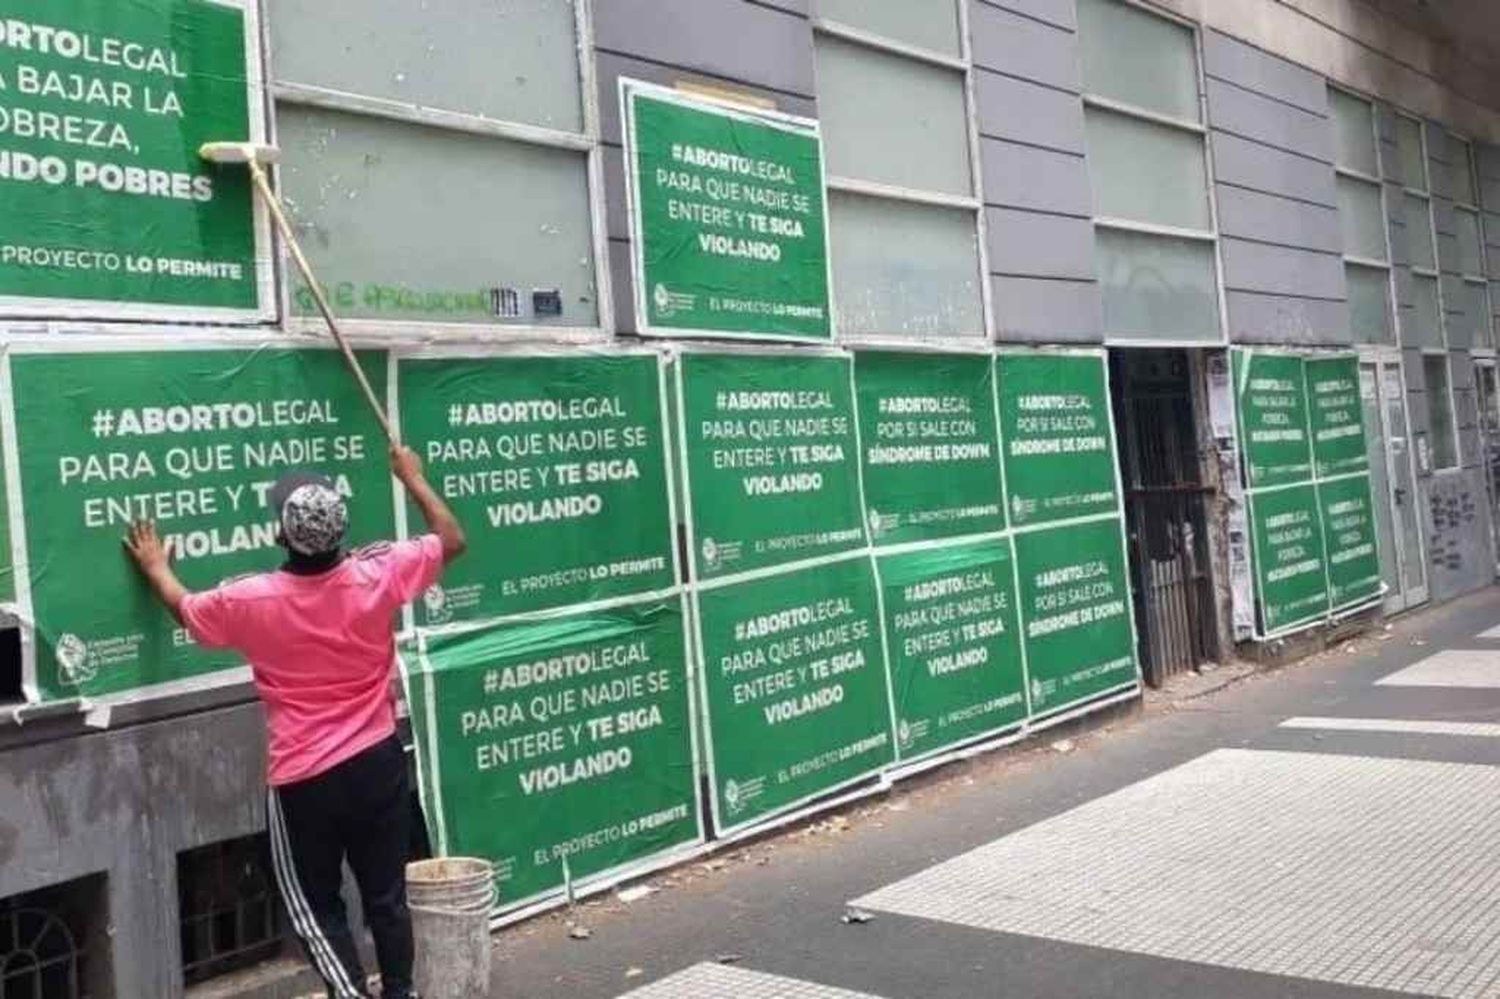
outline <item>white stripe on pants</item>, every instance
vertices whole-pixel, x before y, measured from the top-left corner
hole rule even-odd
[[[267,789],[267,822],[272,848],[273,867],[296,932],[305,941],[317,971],[341,999],[363,999],[367,994],[353,984],[348,972],[329,943],[308,904],[299,882],[275,787]]]

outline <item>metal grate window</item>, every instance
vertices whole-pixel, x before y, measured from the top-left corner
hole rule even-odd
[[[0,899],[0,999],[84,999],[101,994],[100,983],[89,977],[100,970],[89,967],[90,943],[99,940],[107,906],[103,893],[104,877],[97,876]]]
[[[186,985],[204,981],[276,956],[282,948],[283,934],[280,922],[280,904],[274,886],[267,838],[261,835],[224,841],[181,853],[178,859],[178,887],[183,977]]]

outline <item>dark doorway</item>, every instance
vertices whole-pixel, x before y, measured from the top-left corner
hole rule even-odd
[[[1111,384],[1125,505],[1135,613],[1142,665],[1147,683],[1158,687],[1167,676],[1192,669],[1217,658],[1217,634],[1206,508],[1213,488],[1205,484],[1197,401],[1203,397],[1200,366],[1187,350],[1124,349],[1111,351]]]

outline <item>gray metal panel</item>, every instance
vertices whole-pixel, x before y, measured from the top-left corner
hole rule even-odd
[[[1342,299],[1346,296],[1342,260],[1338,255],[1251,242],[1227,236],[1220,241],[1223,258],[1226,288],[1311,298]]]
[[[1290,153],[1215,130],[1211,136],[1216,179],[1256,190],[1300,199],[1331,207],[1337,207],[1334,172],[1329,164]]]
[[[752,85],[809,97],[815,94],[812,34],[808,19],[739,0],[612,0],[594,4],[594,31],[597,49],[687,68]]]
[[[1444,196],[1433,196],[1430,201],[1432,210],[1434,229],[1440,234],[1456,235],[1457,229],[1454,219],[1454,209],[1452,200]]]
[[[1077,26],[1076,5],[1075,0],[974,0],[975,5],[988,5],[1019,13],[1070,30],[1076,30]]]
[[[1480,180],[1500,180],[1500,146],[1481,142],[1475,142],[1474,147],[1477,175]],[[1487,204],[1493,207],[1497,203],[1486,200]]]
[[[633,293],[633,276],[631,260],[631,244],[627,241],[611,239],[608,244],[612,291],[614,298],[616,331],[623,334],[636,332]]]
[[[1336,209],[1312,205],[1246,189],[1219,184],[1217,190],[1219,229],[1221,235],[1246,238],[1332,253],[1342,252],[1342,238]]]
[[[980,132],[987,136],[1018,141],[1059,150],[1081,153],[1086,152],[1082,102],[1077,95],[991,72],[981,71],[975,74],[977,106]]]
[[[1398,133],[1395,112],[1389,105],[1377,101],[1375,107],[1377,138],[1381,143],[1390,145],[1394,154]]]
[[[810,0],[748,0],[748,2],[774,7],[799,15],[806,16],[810,13]]]
[[[1434,475],[1425,483],[1428,509],[1422,521],[1430,530],[1428,545],[1431,596],[1433,600],[1445,600],[1493,583],[1495,567],[1492,552],[1488,518],[1484,512],[1488,504],[1481,472],[1476,469],[1465,469],[1457,474]]]
[[[1456,275],[1461,273],[1457,236],[1439,233],[1437,237],[1437,249],[1439,269],[1441,273]]]
[[[1351,342],[1346,302],[1289,297],[1228,290],[1226,296],[1230,340],[1235,343],[1295,344],[1302,345],[1318,344],[1341,345]]]
[[[1319,115],[1327,115],[1326,84],[1320,75],[1225,35],[1215,30],[1207,30],[1203,32],[1204,68],[1208,75],[1278,99]]]
[[[1414,310],[1413,278],[1409,268],[1397,266],[1393,270],[1395,279],[1396,299],[1405,319],[1407,313]]]
[[[1023,276],[1056,277],[1091,280],[1095,277],[1092,223],[1085,219],[990,207],[986,211],[988,226],[989,265],[992,273]]]
[[[1229,313],[1229,339],[1237,344],[1321,344],[1338,345],[1349,344],[1349,306],[1343,302],[1328,302],[1318,299],[1297,299],[1287,296],[1264,296],[1246,291],[1225,291],[1223,299]]]
[[[1091,191],[1086,162],[1081,155],[1057,152],[985,138],[981,144],[985,199],[990,204],[1087,217],[1091,214]]]
[[[1409,396],[1425,394],[1425,373],[1422,366],[1423,352],[1418,348],[1402,348],[1402,369]],[[1416,420],[1419,400],[1413,399],[1409,405],[1409,416],[1413,422],[1413,429],[1417,429]],[[1420,428],[1423,432],[1430,428],[1424,413]]]
[[[1244,137],[1303,154],[1329,163],[1333,162],[1333,138],[1329,119],[1285,104],[1218,80],[1210,78],[1207,82],[1208,112],[1211,125]]]
[[[1470,392],[1474,389],[1477,379],[1472,355],[1466,350],[1450,350],[1450,368],[1453,391],[1458,392]],[[1458,426],[1473,425],[1477,419],[1477,411],[1471,405],[1467,418],[1461,412],[1456,415]]]
[[[777,110],[805,117],[817,117],[816,106],[812,100],[762,88],[749,86],[729,78],[666,66],[601,51],[597,53],[596,66],[600,98],[600,124],[602,141],[615,145],[621,144],[618,80],[621,76],[669,86],[688,80],[703,82],[746,93],[771,101]]]
[[[606,213],[608,236],[613,239],[626,240],[630,238],[624,170],[623,148],[616,146],[605,146],[603,152]]]
[[[1455,194],[1450,166],[1452,159],[1449,136],[1442,127],[1430,121],[1425,121],[1423,125],[1427,143],[1429,179],[1433,196],[1452,200]]]
[[[1007,74],[1075,92],[1079,91],[1080,83],[1076,37],[1074,33],[979,2],[971,8],[971,33],[974,63]]]
[[[1102,307],[1099,289],[1095,281],[1049,280],[995,275],[992,280],[996,332],[998,340],[1017,342],[1100,342],[1102,338]]]

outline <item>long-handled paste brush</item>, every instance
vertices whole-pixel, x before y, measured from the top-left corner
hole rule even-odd
[[[302,276],[305,281],[330,332],[375,414],[389,442],[395,444],[397,438],[387,415],[341,331],[329,304],[294,233],[281,202],[269,184],[265,165],[279,161],[281,151],[273,146],[242,142],[210,142],[200,146],[199,155],[203,160],[216,164],[246,164],[255,188],[265,202],[276,227],[285,241]]]

